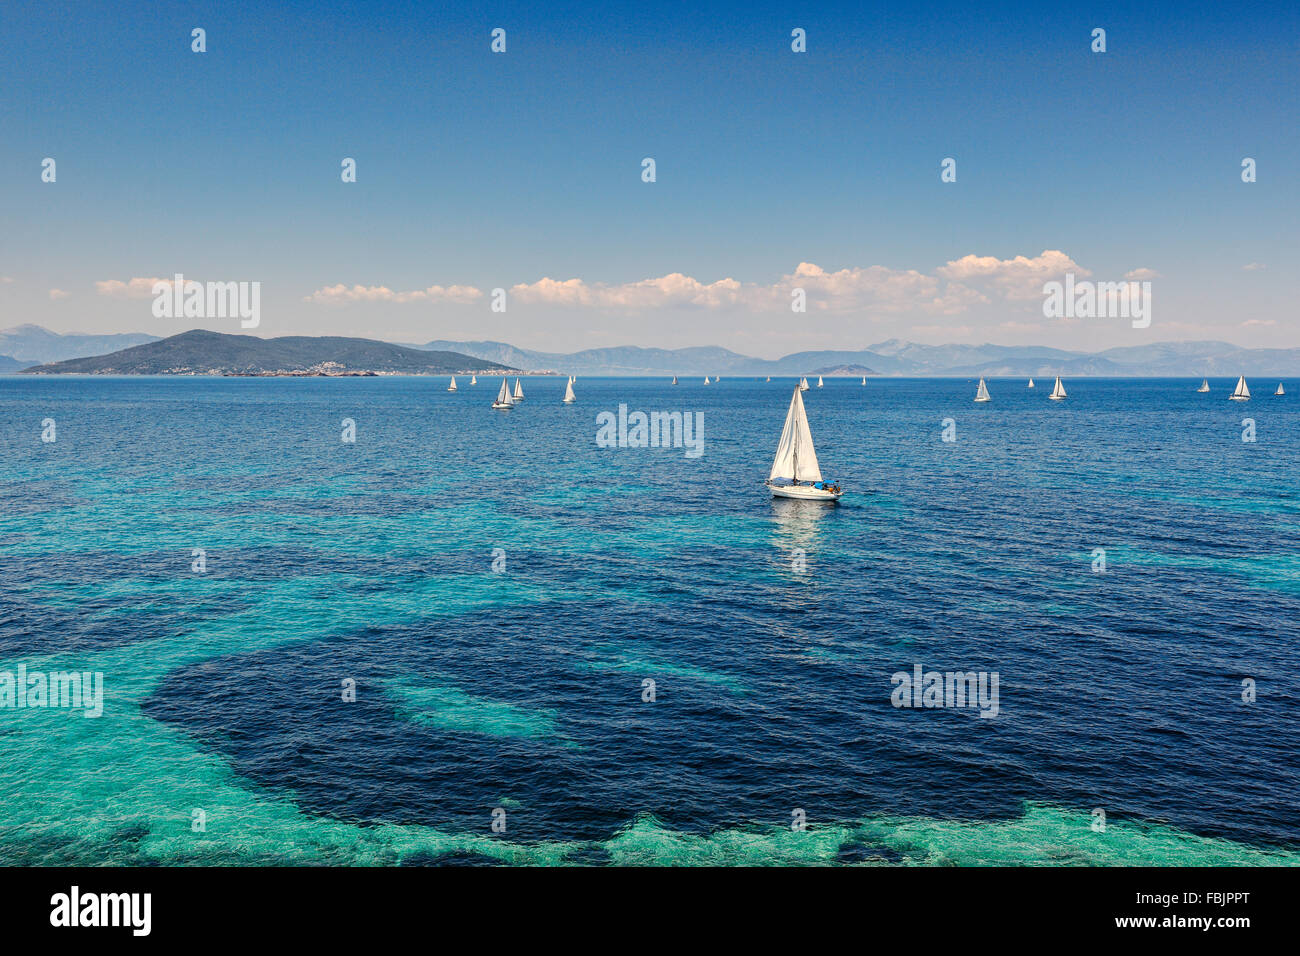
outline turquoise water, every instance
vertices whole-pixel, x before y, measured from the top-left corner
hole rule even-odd
[[[855,863],[1290,864],[1300,859],[1300,667],[1300,414],[1292,397],[1228,403],[1229,381],[1202,397],[1190,381],[1077,380],[1059,405],[1015,382],[991,382],[992,404],[973,405],[974,381],[834,380],[804,396],[824,471],[849,489],[840,506],[770,499],[762,486],[789,399],[789,383],[579,379],[577,406],[560,405],[564,379],[526,379],[527,403],[508,413],[491,412],[492,383],[449,395],[437,379],[0,379],[0,436],[5,448],[0,506],[0,670],[103,672],[106,701],[97,719],[66,709],[0,709],[0,859],[12,863]],[[679,448],[597,448],[595,415],[623,404],[634,410],[702,412],[706,444],[698,459]],[[893,708],[891,674],[924,668],[999,673],[999,711]],[[341,442],[342,418],[356,420],[356,443]],[[956,420],[957,442],[939,440],[946,417]],[[1240,440],[1245,417],[1256,420],[1257,442]],[[57,441],[40,441],[45,418],[55,419]],[[206,551],[206,572],[191,570],[193,548]],[[1106,549],[1106,572],[1093,572],[1095,548]]]

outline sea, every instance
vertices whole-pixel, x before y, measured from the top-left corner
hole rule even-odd
[[[822,471],[846,490],[839,504],[773,499],[764,486],[795,380],[577,377],[577,404],[562,405],[565,377],[524,377],[525,402],[494,412],[495,378],[448,393],[446,378],[0,377],[0,862],[8,865],[194,864],[521,865],[841,864],[846,865],[1294,865],[1300,861],[1300,381],[1282,398],[1260,379],[1249,402],[1229,401],[1235,376],[1198,395],[1199,379],[1067,379],[1065,402],[1047,400],[1052,381],[990,380],[991,403],[974,404],[975,379],[829,379],[803,396]],[[601,418],[678,412],[699,425],[699,449],[598,439]],[[996,701],[902,693],[913,675],[977,675]],[[85,674],[86,698],[32,696],[31,681]]]

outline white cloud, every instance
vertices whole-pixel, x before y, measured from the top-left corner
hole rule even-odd
[[[1266,267],[1264,264],[1256,262],[1251,262],[1242,267],[1243,271],[1263,271]]]
[[[1125,273],[1124,278],[1127,280],[1140,281],[1161,277],[1161,274],[1154,270],[1146,267],[1141,267]]]
[[[1246,327],[1268,327],[1275,326],[1278,324],[1276,320],[1269,319],[1265,320],[1259,319],[1244,320],[1241,324]]]
[[[319,304],[339,305],[356,302],[392,302],[397,303],[420,302],[453,302],[465,304],[482,297],[482,291],[472,286],[455,285],[446,287],[433,285],[421,290],[395,291],[385,286],[370,286],[339,284],[318,289],[304,299]]]
[[[55,288],[51,288],[48,293],[50,300],[57,300],[69,297],[72,293],[61,289]]]
[[[794,289],[803,289],[809,312],[863,313],[870,319],[889,315],[946,316],[961,314],[977,306],[1004,303],[1023,305],[1041,300],[1043,282],[1071,272],[1081,278],[1092,274],[1060,250],[1045,250],[1037,256],[1001,259],[991,256],[968,255],[948,262],[931,273],[876,265],[829,271],[814,263],[800,262],[793,271],[770,283],[743,283],[730,276],[707,282],[679,272],[622,283],[590,282],[581,278],[556,279],[550,276],[509,288],[510,302],[561,308],[632,312],[656,310],[739,310],[751,313],[777,313],[790,311]],[[388,287],[338,284],[315,290],[305,301],[323,304],[370,302],[472,302],[485,294],[472,286],[435,286],[405,293]],[[1137,269],[1128,275],[1155,275],[1151,270]]]
[[[1008,300],[1025,301],[1043,298],[1043,283],[1072,272],[1076,277],[1088,277],[1092,272],[1082,267],[1066,254],[1058,250],[1046,250],[1034,257],[1017,256],[1011,259],[1001,259],[991,256],[968,255],[950,262],[936,270],[938,276],[978,288],[986,289]]]
[[[124,282],[116,279],[104,280],[95,282],[97,294],[108,297],[137,299],[150,298],[154,297],[153,288],[156,283],[162,282],[170,285],[174,284],[174,276],[166,279],[139,277],[134,277]]]

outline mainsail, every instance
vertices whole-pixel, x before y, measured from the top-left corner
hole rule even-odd
[[[525,397],[521,385],[521,380],[517,377],[514,390],[513,397],[516,401],[521,400]]]
[[[980,378],[977,390],[976,401],[988,401],[991,399],[984,379]]]
[[[508,406],[513,404],[514,402],[510,392],[507,379],[503,378],[502,384],[497,397],[495,404]]]
[[[678,380],[676,376],[674,375],[672,379],[672,383],[670,383],[674,386],[678,384]]]
[[[1243,376],[1240,376],[1237,384],[1231,397],[1235,399],[1246,399],[1250,398],[1250,392]]]
[[[456,382],[454,374],[451,378],[449,386],[447,391],[456,391],[457,387]]]
[[[1059,374],[1056,378],[1054,387],[1050,397],[1055,398],[1066,398],[1066,393]]]
[[[821,376],[818,377],[817,387],[822,388],[820,387],[824,387],[824,385],[823,380]]]
[[[564,403],[572,403],[576,402],[576,396],[574,392],[572,378],[566,384],[566,391],[563,400]]]
[[[820,482],[822,478],[800,390],[796,386],[790,405],[769,477],[769,481],[779,479],[790,479],[797,481]]]
[[[1033,379],[1031,376],[1028,381],[1027,388],[1035,388],[1035,384]]]

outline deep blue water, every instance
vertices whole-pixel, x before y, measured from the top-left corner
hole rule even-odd
[[[492,381],[448,395],[443,379],[1,378],[0,671],[22,662],[103,670],[110,697],[103,718],[0,709],[0,756],[19,768],[0,783],[0,846],[22,862],[172,861],[273,862],[315,853],[347,863],[443,860],[443,836],[478,835],[528,848],[578,841],[569,862],[620,861],[618,836],[649,820],[664,863],[695,837],[710,839],[720,861],[762,862],[717,835],[788,831],[796,807],[811,826],[853,831],[810,859],[948,861],[1115,862],[1089,842],[1094,807],[1156,862],[1213,862],[1221,844],[1300,853],[1300,400],[1258,380],[1252,402],[1229,402],[1230,380],[1199,396],[1192,380],[1071,380],[1063,404],[1013,381],[990,381],[993,403],[975,406],[973,380],[832,380],[804,395],[823,470],[849,491],[839,506],[771,499],[762,487],[790,397],[791,382],[579,379],[577,406],[562,406],[563,379],[525,379],[526,403],[507,413],[491,411]],[[924,668],[999,673],[999,714],[891,706],[891,674]],[[623,404],[634,410],[703,412],[705,451],[596,447],[596,414]],[[188,845],[190,807],[213,807],[208,833]],[[405,849],[372,853],[370,843],[395,832]],[[1023,821],[1014,853],[998,822]],[[508,833],[491,835],[490,813],[505,808]],[[342,418],[356,420],[356,444],[341,442]],[[190,570],[194,548],[206,550],[206,573]],[[343,679],[356,680],[357,702],[341,701]],[[955,420],[957,441],[941,442],[942,419]],[[45,418],[56,420],[57,441],[40,441]],[[1243,418],[1254,419],[1257,441],[1242,442]],[[1030,806],[1062,814],[1039,826]],[[642,701],[642,680],[656,681],[656,700]],[[1093,571],[1095,548],[1106,549],[1106,572]],[[1247,677],[1259,698],[1242,702]]]

